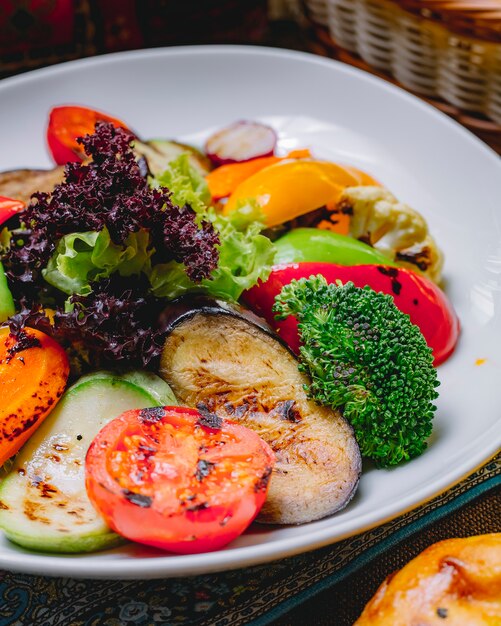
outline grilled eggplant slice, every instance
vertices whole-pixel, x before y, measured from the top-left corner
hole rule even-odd
[[[64,166],[59,166],[49,170],[39,169],[23,169],[0,172],[0,195],[28,203],[35,192],[51,192],[57,184],[63,182],[64,176]],[[211,170],[210,160],[204,155],[193,147],[172,141],[154,140],[143,142],[136,140],[134,149],[139,158],[142,157],[146,158],[150,170],[153,175],[161,174],[167,167],[169,162],[185,152],[189,154],[190,163],[204,176]]]
[[[0,196],[4,196],[10,198],[22,201],[27,204],[30,200],[32,194],[38,191],[45,192],[51,192],[56,185],[62,182],[64,175],[64,167],[60,166],[50,170],[28,169],[23,169],[8,171],[0,173]]]
[[[351,428],[341,415],[308,399],[303,387],[309,380],[299,371],[296,358],[267,325],[251,313],[224,303],[199,296],[181,299],[170,305],[163,315],[162,323],[166,331],[166,339],[161,361],[161,375],[171,386],[180,403],[238,422],[258,432],[276,453],[277,462],[272,475],[269,494],[258,520],[265,523],[300,524],[325,517],[344,507],[352,497],[358,484],[361,468],[360,453]]]
[[[182,154],[187,153],[189,157],[190,164],[204,177],[212,168],[210,160],[202,153],[195,148],[186,144],[179,143],[174,141],[162,140],[157,139],[143,142],[135,139],[134,146],[134,151],[139,157],[143,157],[147,160],[150,171],[154,176],[160,174],[167,169],[170,162],[178,157]]]

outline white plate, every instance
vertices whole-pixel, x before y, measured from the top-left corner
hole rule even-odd
[[[427,453],[408,464],[389,471],[369,469],[363,474],[358,493],[348,508],[331,518],[298,527],[272,528],[256,525],[223,551],[191,556],[171,556],[136,545],[89,556],[50,556],[23,551],[3,539],[0,544],[0,568],[54,575],[120,578],[166,577],[230,569],[276,559],[328,544],[376,525],[422,503],[460,479],[494,454],[501,443],[501,236],[501,160],[480,141],[445,116],[410,95],[374,77],[338,63],[302,53],[255,48],[217,46],[169,49],[118,54],[65,64],[3,81],[0,85],[0,169],[51,165],[43,142],[47,111],[57,103],[79,103],[95,107],[123,119],[143,137],[169,137],[200,139],[204,131],[240,119],[266,119],[280,131],[281,149],[308,145],[322,156],[354,164],[368,171],[426,216],[434,234],[445,251],[447,290],[461,318],[463,332],[456,354],[438,370],[442,385],[434,431]]]

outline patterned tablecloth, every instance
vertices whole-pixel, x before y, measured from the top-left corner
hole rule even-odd
[[[0,626],[168,626],[172,625],[223,626],[259,625],[272,623],[285,613],[279,621],[281,626],[317,625],[350,626],[386,575],[409,560],[428,545],[445,537],[501,531],[501,454],[460,483],[424,505],[379,527],[325,548],[273,563],[246,569],[195,577],[152,581],[94,581],[41,577],[3,572],[0,576]],[[313,601],[308,600],[316,594],[321,594]]]

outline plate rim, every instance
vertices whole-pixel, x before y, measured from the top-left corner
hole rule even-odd
[[[368,512],[358,520],[355,529],[352,519],[340,524],[334,533],[327,527],[299,536],[288,537],[259,544],[193,555],[162,555],[150,557],[126,557],[109,560],[87,559],[88,554],[70,555],[54,555],[31,551],[23,551],[0,555],[0,567],[12,571],[49,576],[70,576],[74,578],[120,579],[176,577],[209,573],[241,568],[272,561],[319,548],[377,527],[422,505],[448,489],[489,461],[501,447],[501,436],[494,425],[484,432],[480,440],[484,445],[457,468],[453,466],[431,485],[426,484],[397,502],[382,509],[374,520],[374,512]],[[406,101],[411,106],[423,110],[445,124],[492,160],[501,171],[501,161],[497,153],[467,129],[441,111],[405,90],[382,79],[337,61],[306,52],[262,46],[217,44],[211,45],[177,46],[119,52],[65,62],[0,80],[0,93],[40,78],[56,76],[83,67],[95,67],[131,59],[226,54],[230,53],[247,56],[275,57],[284,59],[305,61],[353,76]],[[101,553],[93,553],[94,558]]]
[[[0,79],[0,93],[4,89],[24,83],[46,75],[56,75],[81,67],[104,65],[123,58],[158,57],[179,55],[184,56],[203,54],[218,54],[231,52],[244,55],[249,54],[256,56],[273,56],[286,58],[295,57],[326,67],[336,66],[339,71],[348,75],[356,75],[359,79],[377,86],[407,101],[412,105],[428,112],[459,132],[478,148],[486,151],[494,162],[499,162],[500,156],[489,145],[484,142],[471,131],[442,111],[418,96],[399,86],[359,68],[349,65],[338,60],[320,56],[312,52],[258,45],[212,44],[200,44],[157,47],[153,48],[121,51],[96,55],[91,57],[71,60],[24,72],[20,74]]]

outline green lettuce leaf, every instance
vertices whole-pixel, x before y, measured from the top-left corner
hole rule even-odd
[[[106,228],[98,232],[73,233],[63,236],[42,275],[48,283],[67,294],[88,295],[91,291],[90,283],[109,277],[115,271],[124,276],[144,273],[149,277],[152,293],[158,297],[175,298],[188,291],[199,290],[214,296],[236,301],[244,290],[249,289],[260,279],[264,280],[269,276],[275,255],[275,248],[271,241],[260,233],[265,227],[258,205],[249,201],[227,216],[223,216],[210,206],[210,194],[205,178],[189,163],[189,154],[182,154],[170,163],[169,168],[150,182],[152,186],[165,186],[171,191],[173,203],[183,206],[187,204],[193,208],[199,219],[211,221],[219,234],[219,263],[209,279],[199,284],[193,283],[186,275],[184,266],[176,261],[152,265],[154,249],[149,247],[149,234],[145,229],[129,235],[123,246],[113,243]]]
[[[162,186],[166,187],[171,191],[173,203],[179,206],[190,205],[197,214],[203,217],[211,199],[210,191],[203,175],[195,168],[190,164],[189,153],[184,153],[169,163],[169,167],[161,174],[149,182],[154,186]]]
[[[237,300],[243,291],[248,289],[257,283],[259,279],[266,280],[270,274],[276,253],[274,245],[269,238],[260,233],[266,227],[261,220],[261,211],[257,204],[244,204],[227,217],[219,214],[211,213],[208,217],[214,224],[220,235],[221,244],[219,248],[220,256],[218,267],[213,271],[210,281],[204,281],[204,287],[213,295]]]
[[[259,206],[251,201],[244,203],[229,215],[224,216],[208,205],[210,198],[210,193],[206,182],[202,175],[190,165],[187,155],[182,155],[170,163],[169,169],[153,181],[154,185],[165,185],[171,190],[175,204],[189,204],[197,213],[200,219],[211,221],[218,232],[220,240],[219,249],[220,258],[218,266],[212,273],[211,278],[195,284],[188,279],[181,264],[174,261],[153,267],[150,278],[153,293],[158,297],[174,298],[194,289],[214,296],[237,301],[244,290],[253,286],[259,279],[264,280],[269,276],[275,255],[275,248],[272,241],[260,233],[265,227]]]
[[[216,214],[212,208],[207,211],[207,218],[213,222],[220,235],[221,244],[219,246],[220,257],[218,267],[212,272],[211,279],[204,280],[199,284],[192,283],[186,275],[182,265],[174,261],[153,267],[150,278],[153,293],[158,297],[175,298],[189,291],[198,290],[213,296],[236,301],[244,291],[256,284],[259,279],[264,280],[269,276],[275,255],[275,249],[271,241],[260,233],[264,226],[261,222],[245,219],[245,215],[251,216],[250,208],[247,204],[227,217]]]
[[[148,248],[149,242],[149,235],[147,231],[143,230],[130,234],[123,245],[117,245],[112,242],[108,230],[104,228],[98,232],[71,233],[61,238],[52,257],[43,272],[44,279],[51,285],[68,294],[75,294],[86,295],[91,292],[90,282],[109,277],[114,272],[118,272],[123,276],[129,276],[143,272],[147,274],[151,271],[151,257],[154,251]]]

